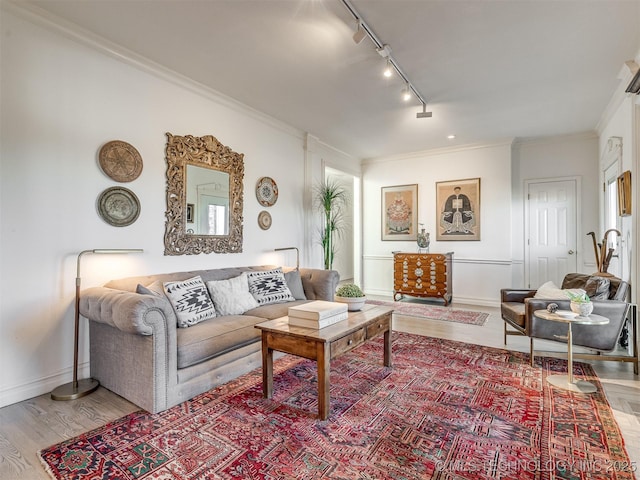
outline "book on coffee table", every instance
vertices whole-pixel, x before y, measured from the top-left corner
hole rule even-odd
[[[347,303],[331,302],[322,300],[319,300],[291,307],[289,307],[288,312],[289,317],[304,318],[314,320],[319,320],[339,314],[347,311],[348,307]]]
[[[315,329],[321,329],[342,321],[346,320],[348,317],[348,311],[344,311],[321,319],[313,319],[305,318],[289,315],[289,324],[291,325],[298,326]]]

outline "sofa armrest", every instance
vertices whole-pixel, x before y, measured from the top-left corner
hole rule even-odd
[[[330,270],[306,268],[299,269],[305,295],[308,300],[319,300],[334,301],[334,294],[340,279],[339,273],[334,270]]]
[[[537,290],[523,289],[501,289],[501,302],[515,302],[524,303],[525,298],[532,298],[535,294]]]
[[[145,335],[153,335],[159,328],[166,332],[167,328],[176,328],[177,319],[173,310],[167,299],[159,296],[142,294],[103,287],[94,287],[83,290],[80,295],[80,314],[92,321],[107,324],[127,333]]]

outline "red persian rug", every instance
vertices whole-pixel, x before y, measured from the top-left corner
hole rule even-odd
[[[159,414],[140,411],[39,452],[43,464],[54,478],[115,480],[224,479],[494,479],[634,479],[620,432],[597,378],[588,364],[574,363],[576,377],[594,382],[599,388],[596,394],[583,395],[548,387],[546,375],[564,371],[567,362],[556,359],[542,359],[542,366],[530,367],[526,354],[396,332],[393,337],[393,368],[382,367],[382,341],[378,338],[336,359],[331,366],[331,414],[326,421],[317,420],[316,369],[314,362],[287,356],[275,362],[274,399],[263,399],[260,369]]]
[[[446,321],[475,325],[484,325],[489,315],[488,313],[479,312],[470,310],[454,309],[450,307],[446,307],[416,303],[373,300],[368,299],[365,303],[393,307],[396,312],[403,315]]]

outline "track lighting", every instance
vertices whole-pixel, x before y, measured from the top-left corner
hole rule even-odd
[[[408,102],[411,98],[411,93],[408,85],[406,85],[402,90],[402,100],[406,102]]]
[[[353,36],[353,40],[356,44],[360,44],[367,34],[363,27],[361,22],[359,21],[357,25],[357,29]]]
[[[392,76],[393,72],[393,68],[391,64],[390,59],[387,59],[386,65],[384,71],[383,70],[383,75],[388,78]]]
[[[350,0],[340,0],[357,23],[357,29],[353,36],[353,39],[358,45],[367,35],[376,48],[377,53],[387,61],[383,73],[385,77],[390,78],[395,73],[400,77],[405,84],[402,94],[403,101],[409,101],[412,94],[419,100],[423,107],[423,111],[416,114],[417,118],[427,118],[432,117],[432,112],[426,112],[426,101],[417,89],[411,83],[401,68],[391,55],[391,47],[380,40],[369,25],[365,21],[352,4]]]

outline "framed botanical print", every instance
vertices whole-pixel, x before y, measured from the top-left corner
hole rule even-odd
[[[437,219],[436,240],[441,241],[453,240],[460,241],[473,241],[480,240],[480,178],[436,182],[436,213]]]
[[[406,185],[383,187],[381,192],[382,206],[381,210],[382,218],[382,241],[389,241],[400,240],[403,241],[413,241],[417,240],[418,197],[418,184]]]

